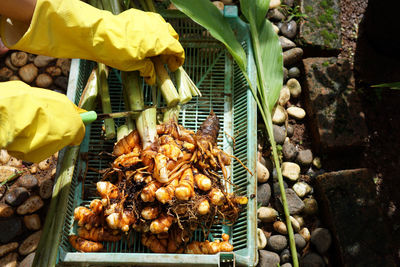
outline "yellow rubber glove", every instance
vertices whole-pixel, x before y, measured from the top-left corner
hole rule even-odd
[[[85,127],[79,115],[78,109],[65,95],[48,90],[32,87],[20,81],[0,82],[0,148],[4,148],[8,150],[9,154],[20,159],[32,162],[39,162],[47,158],[67,145],[78,145],[82,141],[85,131]]]
[[[170,24],[166,23],[159,14],[132,9],[126,11],[118,15],[113,15],[111,12],[100,10],[78,0],[38,0],[35,9],[30,26],[24,24],[20,22],[5,18],[1,18],[0,31],[4,44],[11,49],[21,50],[36,54],[62,58],[77,58],[93,60],[124,71],[130,71],[139,70],[141,76],[145,77],[147,83],[155,84],[155,75],[154,66],[149,57],[160,55],[171,71],[175,71],[184,61],[184,51],[178,40],[178,35]]]

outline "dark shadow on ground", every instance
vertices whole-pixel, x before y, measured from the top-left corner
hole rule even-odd
[[[374,84],[393,82],[400,82],[400,30],[399,1],[393,0],[389,1],[375,0],[370,0],[363,20],[360,25],[354,64],[356,84],[364,108],[369,135],[362,165],[376,171],[376,181],[379,199],[387,219],[393,239],[393,253],[400,266],[400,107],[400,90],[376,89],[369,87]],[[379,247],[379,239],[375,245]]]

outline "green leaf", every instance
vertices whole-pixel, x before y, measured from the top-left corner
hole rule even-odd
[[[177,8],[188,16],[194,21],[202,26],[208,30],[212,36],[224,44],[230,53],[234,58],[238,65],[242,70],[246,70],[246,61],[247,61],[245,52],[243,48],[237,40],[230,26],[221,13],[209,0],[197,0],[193,1],[183,0],[171,0]]]
[[[244,15],[246,18],[250,23],[254,22],[257,28],[260,28],[267,14],[269,8],[269,4],[270,0],[240,0],[241,10]]]
[[[274,32],[273,27],[271,22],[265,19],[258,36],[260,45],[260,55],[263,69],[259,70],[264,76],[264,80],[266,83],[266,92],[264,92],[265,100],[268,101],[268,106],[271,112],[278,99],[279,99],[280,91],[283,85],[283,62],[282,49],[279,40],[278,35]]]
[[[396,82],[392,83],[387,83],[375,85],[370,86],[376,88],[379,87],[389,87],[391,89],[396,89],[400,90],[400,82]]]

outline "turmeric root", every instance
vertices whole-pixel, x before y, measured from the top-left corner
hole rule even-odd
[[[164,253],[166,252],[166,248],[158,238],[154,235],[147,233],[146,234],[142,234],[141,241],[143,245],[149,248],[152,252],[159,253]]]
[[[132,211],[130,211],[124,210],[123,212],[115,213],[113,213],[108,216],[107,215],[106,221],[108,225],[111,229],[120,229],[126,233],[129,229],[130,225],[134,224],[136,222],[136,218]]]
[[[208,195],[210,200],[213,205],[219,206],[223,205],[225,201],[225,197],[221,190],[216,188],[213,188]]]
[[[170,227],[172,224],[174,217],[169,215],[163,214],[160,217],[152,221],[152,222],[150,225],[150,231],[155,234],[158,234],[163,232],[167,232]]]
[[[128,135],[118,141],[115,145],[113,151],[113,155],[118,156],[132,152],[135,147],[140,148],[140,137],[137,131],[135,130]]]
[[[153,175],[156,180],[161,183],[165,183],[168,182],[168,172],[167,167],[168,157],[160,153],[158,153],[155,158],[154,161],[155,162]]]
[[[211,180],[210,178],[203,174],[199,173],[197,169],[193,168],[194,179],[197,187],[201,190],[204,191],[208,191],[210,190],[212,185]]]
[[[85,207],[81,206],[78,207],[74,209],[74,220],[76,220],[77,221],[79,226],[83,226],[86,224],[93,226],[98,226],[100,222],[100,217],[97,215],[91,210]]]
[[[143,208],[141,212],[141,216],[146,220],[151,220],[156,219],[159,213],[159,208],[157,207],[153,207],[149,206],[144,208]]]
[[[155,199],[157,189],[161,187],[162,185],[162,184],[156,181],[152,181],[143,188],[141,194],[141,199],[145,202],[153,202]]]
[[[183,157],[183,154],[181,150],[175,145],[171,142],[172,143],[165,144],[160,147],[159,152],[163,154],[169,158],[175,161]]]
[[[210,205],[208,200],[206,199],[205,199],[201,201],[198,206],[197,209],[198,214],[203,215],[208,214],[210,211]]]
[[[98,228],[93,228],[89,230],[88,230],[84,228],[79,228],[78,231],[78,236],[81,238],[97,242],[107,241],[114,242],[118,241],[121,239],[121,235],[114,235],[107,231],[102,227]]]
[[[159,188],[156,192],[156,197],[158,201],[164,204],[171,200],[172,200],[175,195],[175,189],[178,185],[178,179],[174,179],[170,184],[164,187]]]
[[[180,200],[187,200],[194,195],[194,182],[193,173],[191,168],[189,168],[184,171],[182,175],[178,186],[176,187],[175,192],[176,197]]]
[[[70,235],[69,237],[69,241],[73,248],[74,248],[78,251],[85,252],[97,252],[103,250],[103,245],[100,243],[86,240],[75,235]]]
[[[102,201],[99,199],[95,199],[91,201],[89,208],[96,214],[97,214],[97,215],[102,213],[103,209]]]
[[[97,190],[101,197],[104,198],[115,199],[119,197],[119,190],[116,186],[109,182],[105,182],[103,181],[101,182],[97,182]]]
[[[125,167],[129,167],[138,163],[141,162],[141,159],[139,158],[140,152],[138,149],[133,149],[135,150],[127,154],[124,154],[115,159],[112,165],[114,168],[118,168],[121,166]]]
[[[229,242],[229,235],[225,234],[222,234],[222,240],[224,241],[217,240],[213,242],[210,242],[207,240],[203,242],[195,241],[191,243],[186,246],[185,253],[190,254],[215,254],[219,252],[229,252],[233,251],[233,247]]]

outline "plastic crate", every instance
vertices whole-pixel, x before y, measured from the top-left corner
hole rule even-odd
[[[235,160],[227,170],[232,174],[232,182],[237,185],[233,191],[249,197],[249,203],[233,226],[219,225],[213,226],[209,239],[219,238],[223,232],[229,234],[234,248],[233,253],[219,253],[215,255],[163,254],[152,253],[140,243],[140,233],[134,232],[118,242],[104,242],[106,252],[98,253],[81,253],[74,250],[66,238],[77,230],[73,220],[73,212],[75,207],[89,204],[92,199],[97,198],[95,185],[102,177],[97,173],[88,169],[83,185],[81,179],[86,170],[86,162],[78,157],[74,170],[70,194],[68,199],[66,217],[57,219],[64,220],[58,256],[58,265],[63,266],[210,266],[238,265],[243,266],[256,266],[258,259],[256,240],[256,179],[255,175],[256,166],[256,104],[241,72],[223,45],[211,37],[206,30],[178,12],[162,14],[177,31],[186,53],[185,69],[201,91],[204,96],[194,98],[182,108],[180,115],[180,123],[185,127],[196,131],[212,109],[219,116],[221,127],[218,142],[220,147],[239,158],[251,171],[254,175],[251,175]],[[84,60],[73,60],[68,95],[73,101],[78,102],[89,75],[95,63]],[[95,122],[87,127],[86,137],[81,145],[81,152],[90,152],[93,156],[103,151],[112,152],[114,142],[101,140],[101,122]],[[250,45],[247,25],[238,18],[236,6],[229,6],[225,8],[224,14],[229,20],[243,46],[248,54],[252,53]],[[124,111],[120,79],[117,72],[112,70],[109,77],[109,87],[113,112]],[[98,157],[91,157],[88,166],[98,169],[103,169],[109,167],[109,162]],[[251,75],[250,79],[255,79],[254,64],[251,60],[247,66]],[[200,241],[206,240],[201,231],[196,231],[192,239]],[[150,89],[145,85],[145,102],[151,102]],[[116,119],[116,125],[122,124],[125,119]],[[235,148],[230,135],[235,137]],[[82,194],[82,184],[85,190],[85,195]]]

